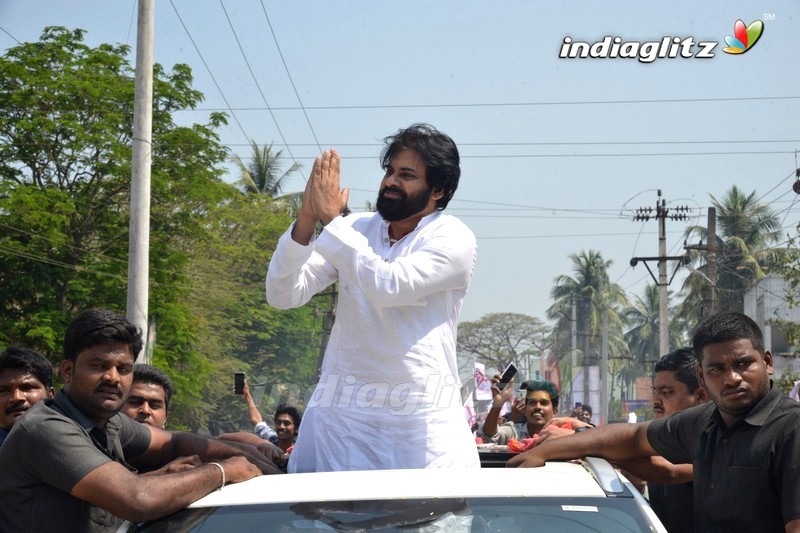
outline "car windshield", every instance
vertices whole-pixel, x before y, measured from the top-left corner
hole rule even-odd
[[[500,498],[318,502],[287,504],[270,504],[187,509],[158,521],[131,528],[129,531],[166,532],[175,530],[205,532],[269,530],[279,532],[386,531],[439,532],[517,532],[530,531],[532,527],[546,532],[604,532],[651,531],[650,526],[632,498]]]

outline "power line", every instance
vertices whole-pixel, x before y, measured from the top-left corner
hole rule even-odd
[[[566,147],[581,146],[649,146],[666,145],[737,144],[765,144],[800,143],[800,140],[787,139],[783,140],[735,140],[683,141],[572,141],[546,142],[481,142],[475,143],[463,142],[459,143],[459,147],[549,147],[562,146]],[[383,143],[342,143],[332,142],[325,145],[340,147],[381,147]],[[320,144],[300,143],[272,143],[277,146],[301,148],[306,147],[320,147]],[[218,143],[222,146],[230,148],[251,147],[250,143]],[[58,110],[62,113],[71,112],[86,112],[92,108],[60,108]],[[192,146],[190,143],[172,142],[163,144],[172,147]],[[20,146],[45,146],[45,143],[31,142],[20,142]],[[40,111],[45,114],[52,114],[53,110],[49,109]],[[101,109],[96,112],[103,112]]]
[[[220,86],[204,58],[187,27],[184,23],[173,1],[174,0],[170,0],[170,3],[178,19],[190,40],[213,82],[220,94],[227,107],[225,110],[229,111],[234,120],[237,124],[241,132],[246,139],[249,139],[233,109],[225,96]]]
[[[303,104],[292,77],[284,57],[266,9],[263,0],[261,0],[261,5],[278,52],[291,85],[302,110],[319,152],[322,154],[323,152],[309,117]]]
[[[20,41],[4,28],[2,27],[0,27],[0,31],[4,32],[6,34],[18,44],[22,44]]]
[[[220,0],[220,4],[238,47],[248,69],[260,95],[264,103],[287,150],[294,163],[298,164],[288,145],[286,145],[287,141],[269,104],[246,55],[233,25],[222,0]]]
[[[452,103],[442,104],[382,104],[360,105],[338,105],[304,106],[308,110],[347,110],[370,109],[398,109],[421,108],[471,108],[494,107],[527,107],[550,106],[579,105],[625,105],[648,104],[681,103],[702,103],[756,101],[777,100],[793,100],[800,99],[800,96],[765,96],[763,97],[696,98],[676,99],[611,100],[600,101],[596,100],[578,101],[526,102],[464,103],[456,104]],[[274,107],[273,110],[298,110],[302,108],[295,106],[286,106],[282,107]],[[234,108],[238,111],[253,111],[261,109],[256,107]],[[197,108],[196,110],[208,111],[219,110],[214,108]]]
[[[763,198],[764,198],[780,186],[787,179],[795,175],[796,171],[794,169],[789,175],[783,178],[781,178],[775,186],[760,197],[756,200],[756,203],[760,203]]]
[[[557,158],[624,157],[663,157],[706,156],[731,156],[754,155],[782,155],[794,153],[791,151],[781,151],[749,151],[713,152],[672,152],[650,153],[593,153],[577,154],[573,153],[555,154],[521,154],[461,155],[461,159],[511,159],[516,158],[529,159],[546,158],[544,159]],[[374,156],[342,156],[341,160],[359,160],[374,159]],[[297,159],[313,160],[317,156],[299,157]],[[243,159],[252,159],[252,156],[248,157],[240,157]]]
[[[606,237],[627,236],[638,235],[634,232],[619,232],[617,233],[597,233],[575,234],[536,235],[522,236],[509,236],[487,237],[477,237],[478,240],[493,240],[516,239],[528,239],[551,238],[562,238],[585,237]],[[682,232],[666,232],[669,234],[682,234]],[[647,232],[646,234],[656,235],[658,232]]]

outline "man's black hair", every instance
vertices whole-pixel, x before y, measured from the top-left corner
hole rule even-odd
[[[32,375],[48,389],[53,388],[53,369],[51,363],[41,354],[33,349],[21,347],[10,347],[0,353],[0,372],[9,369],[20,370]]]
[[[279,404],[276,409],[274,417],[274,421],[277,423],[278,416],[282,414],[287,414],[292,418],[295,428],[295,432],[299,428],[301,421],[302,416],[296,407],[283,404]]]
[[[764,355],[764,342],[761,330],[755,321],[743,314],[735,312],[725,312],[707,318],[699,324],[693,336],[693,348],[698,361],[702,362],[704,348],[711,344],[747,339],[751,341],[753,348]]]
[[[71,322],[66,331],[64,341],[64,358],[75,362],[81,352],[93,346],[100,344],[118,344],[129,345],[135,361],[143,345],[141,331],[124,317],[106,309],[92,309],[82,313]]]
[[[556,410],[558,408],[559,398],[559,394],[556,386],[552,382],[545,380],[530,380],[522,383],[520,387],[521,389],[529,391],[535,391],[539,390],[547,392],[550,396],[552,405]]]
[[[394,157],[404,149],[410,149],[417,153],[426,166],[427,184],[433,190],[441,190],[444,194],[436,203],[437,211],[445,209],[457,188],[460,176],[460,158],[458,150],[453,140],[448,136],[430,125],[418,123],[400,130],[395,135],[387,136],[384,140],[387,146],[383,150],[381,157],[382,167],[386,170]]]
[[[699,382],[697,378],[697,370],[698,362],[692,347],[682,347],[666,354],[660,357],[654,366],[654,373],[665,371],[673,371],[675,379],[685,384],[690,393],[694,393],[699,388]]]
[[[165,408],[168,413],[173,392],[173,385],[170,377],[165,373],[153,365],[143,364],[136,364],[134,368],[133,383],[139,382],[144,383],[154,384],[162,387],[165,393]]]

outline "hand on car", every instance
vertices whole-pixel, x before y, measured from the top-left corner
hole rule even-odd
[[[179,457],[175,459],[158,469],[141,474],[146,476],[159,475],[180,472],[186,470],[202,465],[203,463],[199,456],[195,454],[194,455]]]
[[[223,460],[219,462],[225,472],[226,483],[236,483],[245,481],[258,476],[262,475],[262,471],[255,465],[246,458],[241,456],[235,456]]]
[[[538,452],[536,447],[535,447],[527,451],[520,453],[513,457],[507,462],[506,467],[524,467],[522,468],[539,467],[544,466],[545,461]]]

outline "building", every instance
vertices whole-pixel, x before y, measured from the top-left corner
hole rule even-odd
[[[800,360],[798,360],[798,346],[790,346],[783,329],[776,319],[785,320],[800,323],[800,307],[791,307],[787,301],[785,280],[780,276],[770,274],[761,280],[744,295],[744,314],[754,319],[762,330],[764,335],[765,349],[772,353],[775,372],[774,378],[778,378],[785,372],[796,374],[800,373]]]

